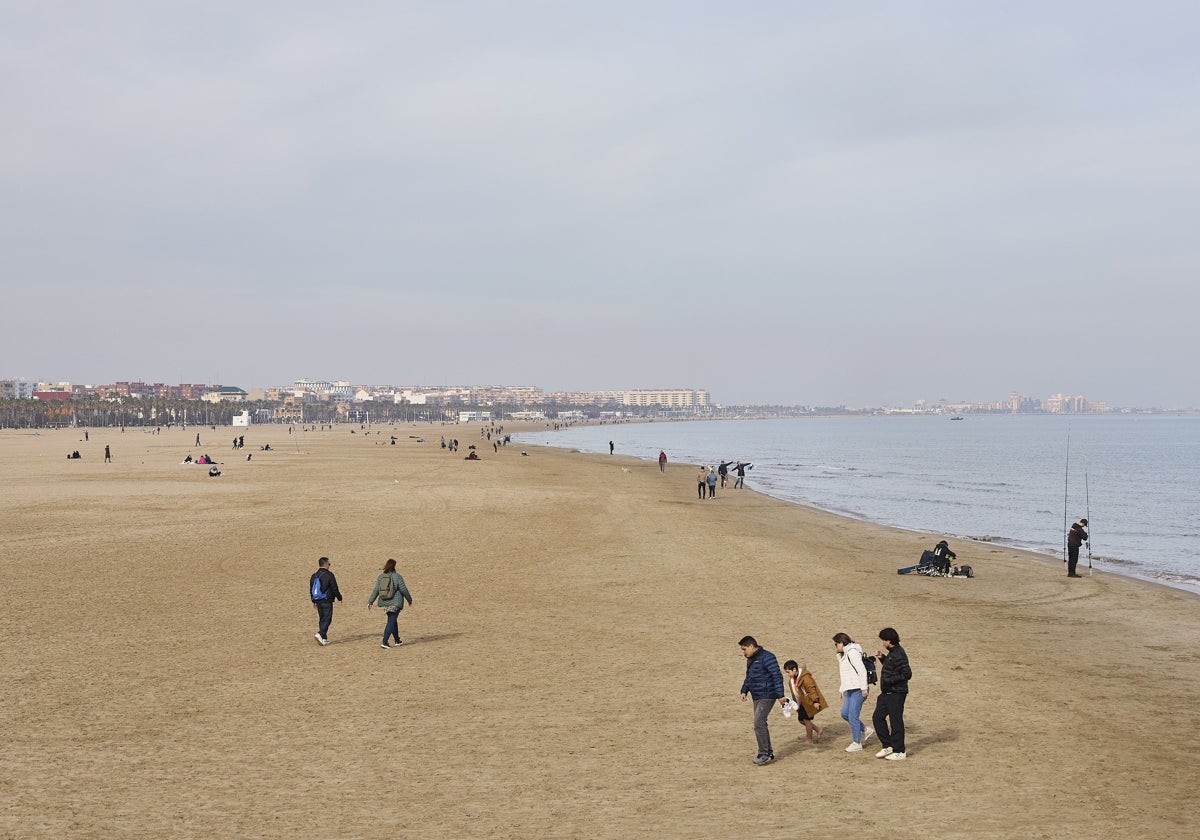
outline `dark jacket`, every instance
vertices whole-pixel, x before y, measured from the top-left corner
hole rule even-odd
[[[1081,544],[1088,539],[1088,534],[1080,523],[1077,522],[1072,525],[1068,534],[1068,547],[1075,548],[1079,548]]]
[[[742,694],[748,693],[755,699],[778,699],[784,697],[784,687],[782,674],[775,655],[761,647],[746,661],[746,676],[741,689]]]
[[[903,648],[899,645],[894,646],[884,654],[879,679],[880,691],[885,694],[908,694],[908,682],[911,678],[912,674],[907,655]]]
[[[309,586],[310,598],[314,582],[320,575],[322,582],[322,589],[326,593],[327,597],[323,599],[311,599],[315,602],[319,601],[331,603],[335,599],[341,602],[342,598],[335,576],[330,570],[322,568],[313,574],[310,578]]]

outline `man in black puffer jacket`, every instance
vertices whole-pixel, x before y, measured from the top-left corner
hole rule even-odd
[[[900,645],[900,637],[895,629],[888,627],[881,630],[878,635],[885,649],[875,653],[882,664],[879,677],[879,693],[872,721],[882,746],[875,757],[891,760],[902,760],[906,758],[904,739],[903,711],[908,692],[908,683],[912,676],[907,654]]]

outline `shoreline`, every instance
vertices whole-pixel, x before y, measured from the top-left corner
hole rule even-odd
[[[1063,564],[1062,553],[1051,549],[1044,551],[1028,547],[1015,540],[1000,536],[990,536],[985,540],[974,536],[942,531],[926,530],[906,525],[883,522],[842,510],[825,507],[815,503],[787,498],[756,487],[753,491],[769,498],[851,521],[894,529],[899,532],[920,534],[953,539],[969,544],[999,546],[1028,556],[1035,561],[1053,564]],[[1162,573],[1166,575],[1175,574],[1179,579],[1134,571],[1135,564],[1118,558],[1094,557],[1094,571],[1191,595],[1200,598],[1200,580],[1185,573]],[[555,446],[549,443],[535,445],[576,452],[580,454],[607,457],[600,450],[590,451],[570,446]],[[654,458],[628,455],[645,463],[654,464]],[[717,418],[739,420],[778,419],[774,418]],[[558,431],[536,429],[523,431]],[[1161,412],[1165,416],[1174,416],[1167,412]],[[1086,559],[1081,557],[1081,568]]]
[[[378,819],[380,785],[402,783],[407,821],[429,836],[624,838],[649,835],[687,837],[845,831],[845,801],[882,802],[855,812],[862,829],[932,837],[1167,837],[1187,833],[1200,757],[1179,734],[1200,726],[1200,617],[1187,593],[1107,574],[1072,581],[1017,550],[980,542],[959,556],[981,574],[968,580],[895,575],[929,540],[921,534],[839,516],[751,491],[696,502],[693,469],[527,443],[462,459],[480,426],[458,426],[459,454],[443,452],[428,427],[397,426],[352,436],[346,428],[308,433],[298,446],[285,429],[248,428],[245,451],[230,450],[230,429],[199,430],[225,475],[179,467],[196,430],[148,435],[93,432],[86,447],[69,432],[17,439],[1,432],[0,538],[9,546],[10,654],[0,666],[0,721],[10,736],[0,764],[9,799],[0,824],[4,836],[322,836],[390,837],[396,830]],[[906,716],[909,761],[897,764],[846,752],[847,728],[834,707],[817,718],[827,736],[808,746],[794,720],[770,716],[777,762],[756,768],[750,709],[737,698],[746,665],[735,642],[749,633],[781,658],[805,662],[832,703],[839,687],[831,634],[846,630],[869,649],[883,626],[896,626],[915,669]],[[372,584],[385,558],[395,558],[415,600],[400,616],[401,649],[380,650],[383,616],[365,609]],[[346,601],[335,606],[330,646],[317,646],[306,583],[319,555],[329,556]],[[1120,678],[1125,705],[1117,728],[1103,674]]]

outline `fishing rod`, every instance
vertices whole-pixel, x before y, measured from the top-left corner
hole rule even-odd
[[[1068,520],[1068,490],[1069,468],[1070,434],[1068,426],[1066,446],[1066,463],[1064,475],[1064,496],[1063,555],[1063,563],[1067,562],[1068,553],[1067,546]]]
[[[1089,577],[1092,575],[1092,560],[1091,531],[1092,527],[1090,513],[1090,494],[1088,488],[1088,477],[1086,469],[1085,471],[1085,491],[1086,513],[1088,528],[1088,537],[1087,541]]]

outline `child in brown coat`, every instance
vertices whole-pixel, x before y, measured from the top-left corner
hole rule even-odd
[[[811,744],[820,740],[824,728],[816,725],[813,719],[816,714],[827,707],[827,703],[811,673],[793,660],[788,660],[784,665],[785,681],[785,690],[789,696],[797,705],[797,718],[805,727],[807,734],[806,743]]]

